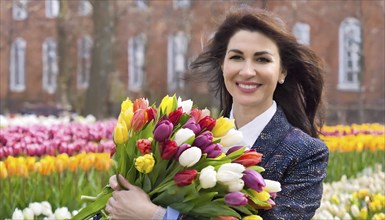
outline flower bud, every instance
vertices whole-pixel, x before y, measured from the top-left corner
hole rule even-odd
[[[213,166],[212,167],[211,165],[206,167],[201,170],[199,178],[201,187],[204,189],[211,188],[215,186],[217,181],[216,176],[216,172]]]
[[[213,143],[209,145],[202,150],[202,153],[206,153],[207,154],[207,158],[216,158],[218,156],[222,153],[222,149],[221,145],[216,143]]]
[[[207,130],[211,131],[214,127],[216,123],[216,120],[209,116],[206,116],[200,120],[198,121],[200,122],[198,122],[202,130]]]
[[[196,164],[200,159],[202,154],[201,150],[197,147],[191,147],[183,151],[179,157],[179,161],[180,165],[186,167],[190,167]]]
[[[148,122],[152,120],[155,120],[157,115],[157,109],[150,107],[146,109],[146,112],[148,116]]]
[[[242,190],[244,186],[244,181],[242,179],[238,179],[235,181],[231,182],[228,184],[228,188],[229,192],[238,192]]]
[[[183,128],[187,128],[193,131],[196,136],[201,130],[201,129],[198,123],[195,122],[194,118],[189,118],[191,119],[188,119],[186,123],[181,127]]]
[[[132,119],[131,125],[134,132],[138,132],[139,131],[145,126],[148,121],[148,116],[146,110],[147,109],[137,109],[139,110],[135,111]]]
[[[196,137],[192,145],[195,146],[199,147],[200,149],[204,149],[206,147],[210,144],[212,143],[213,137],[212,133],[210,131],[206,131]]]
[[[149,104],[148,100],[144,98],[138,98],[140,99],[136,99],[133,104],[133,111],[135,112],[139,109],[143,109],[143,110],[147,109],[147,108]]]
[[[173,178],[177,186],[185,186],[189,185],[196,179],[197,175],[198,172],[195,170],[185,170],[178,172]]]
[[[138,141],[137,139],[136,145],[141,153],[144,155],[145,154],[151,153],[151,141],[148,139],[139,139]]]
[[[262,158],[262,154],[258,153],[253,149],[245,152],[233,162],[238,163],[239,163],[246,167],[252,166],[256,165],[261,162]]]
[[[192,144],[190,143],[192,143],[194,138],[195,138],[195,135],[193,131],[187,128],[180,128],[175,134],[174,140],[177,144],[179,146],[184,143]]]
[[[119,120],[114,130],[114,134],[113,137],[115,144],[119,145],[120,144],[124,144],[128,139],[128,132],[127,127],[124,121],[123,120]]]
[[[177,105],[176,97],[175,96],[169,97],[167,94],[162,100],[159,106],[159,109],[160,107],[162,113],[168,115],[173,111],[176,109]]]
[[[258,192],[262,192],[263,188],[264,187],[266,186],[265,182],[261,174],[254,170],[248,169],[247,169],[243,172],[244,174],[242,178],[244,181],[246,186],[253,189]]]
[[[229,193],[224,196],[225,200],[225,203],[232,206],[243,206],[247,204],[248,202],[248,196],[241,192],[232,192],[230,193]]]
[[[248,215],[250,216],[246,216],[241,219],[243,220],[263,220],[262,217],[261,217],[258,215]]]
[[[161,142],[160,145],[159,144],[162,159],[168,160],[172,158],[174,156],[178,149],[178,146],[175,141],[171,140],[166,140],[165,142]]]
[[[243,139],[243,136],[241,132],[237,130],[233,129],[230,129],[225,136],[221,137],[221,139],[220,143],[223,147],[227,148],[232,146],[239,145]]]
[[[142,173],[146,173],[146,174],[151,172],[155,164],[155,160],[152,154],[152,153],[150,154],[146,154],[135,159],[135,167],[138,171]]]
[[[218,168],[217,177],[218,181],[226,185],[230,185],[232,182],[237,181],[242,178],[243,174],[243,172],[245,169],[243,165],[235,163],[228,163],[221,165],[219,169]]]
[[[183,107],[180,107],[178,108],[174,111],[170,113],[168,119],[169,117],[169,119],[173,124],[174,126],[177,125],[183,113],[182,108]]]
[[[187,149],[191,147],[191,145],[187,144],[183,144],[179,146],[177,151],[175,155],[174,154],[175,160],[176,160],[178,161],[181,154]]]
[[[162,142],[169,138],[171,134],[173,129],[173,125],[170,121],[166,120],[161,120],[156,126],[153,133],[154,135],[154,139],[159,142]]]
[[[214,136],[215,137],[221,137],[225,135],[229,130],[235,127],[234,119],[224,118],[226,117],[221,117],[216,120],[216,123],[213,129],[212,128],[212,132]]]
[[[264,190],[268,191],[269,193],[273,193],[280,192],[281,190],[281,186],[280,182],[275,181],[266,179],[264,180],[266,185],[264,188]]]
[[[183,111],[183,113],[190,114],[191,108],[192,110],[193,103],[190,99],[183,101],[182,100],[179,96],[178,99],[178,107],[181,107]]]

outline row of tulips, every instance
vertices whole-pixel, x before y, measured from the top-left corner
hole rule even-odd
[[[385,175],[381,165],[378,165],[373,168],[368,168],[359,174],[357,178],[351,178],[349,179],[343,176],[340,181],[328,183],[324,183],[324,190],[320,208],[317,211],[313,219],[347,219],[345,220],[354,219],[370,219],[374,220],[385,219]]]
[[[73,172],[79,169],[86,172],[93,168],[94,168],[98,171],[106,171],[110,170],[112,164],[112,160],[109,153],[89,153],[87,154],[83,152],[74,156],[69,156],[66,154],[61,154],[57,156],[44,156],[39,160],[35,157],[16,157],[10,156],[4,161],[0,161],[0,180],[9,177],[17,176],[20,177],[27,177],[32,174],[37,173],[46,176],[52,175],[56,173],[62,173],[67,170]]]
[[[44,219],[57,220],[68,219],[77,214],[79,212],[76,210],[70,212],[67,207],[60,207],[58,208],[54,211],[52,211],[52,207],[50,203],[48,201],[45,201],[41,202],[34,202],[30,203],[27,207],[21,210],[21,209],[16,208],[13,213],[11,218],[12,220],[33,219]]]
[[[55,155],[65,153],[69,155],[74,155],[81,152],[114,152],[115,146],[112,140],[112,132],[117,120],[109,120],[92,123],[84,123],[72,122],[64,124],[55,124],[51,126],[40,125],[12,126],[0,129],[0,160],[3,160],[9,156],[20,156],[24,155],[31,156]]]
[[[326,143],[328,147],[331,152],[343,152],[360,151],[367,150],[374,151],[378,150],[383,151],[385,150],[385,126],[377,123],[371,124],[353,124],[349,126],[340,125],[334,126],[323,126],[322,131],[321,139]]]

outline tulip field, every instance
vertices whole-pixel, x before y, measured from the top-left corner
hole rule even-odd
[[[55,117],[19,116],[21,115],[5,116],[0,115],[0,219],[31,219],[35,218],[60,219],[69,218],[74,215],[85,205],[80,195],[94,195],[98,192],[108,183],[108,179],[114,172],[114,162],[110,157],[115,151],[115,146],[112,140],[113,129],[116,123],[115,119],[99,121],[92,117],[69,116]],[[323,128],[321,138],[327,145],[330,151],[328,170],[324,185],[324,193],[321,205],[313,219],[385,219],[385,125],[373,123],[371,124],[360,124],[329,126]]]

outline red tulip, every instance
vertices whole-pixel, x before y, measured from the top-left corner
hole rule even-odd
[[[151,153],[151,141],[147,139],[139,139],[136,143],[136,145],[140,151],[143,155],[146,154]]]
[[[261,162],[262,158],[262,154],[258,153],[253,149],[246,152],[234,161],[236,163],[242,164],[243,166],[247,167],[256,165]]]
[[[172,158],[178,150],[178,147],[175,141],[171,140],[167,140],[164,142],[160,143],[160,146],[159,144],[162,159],[168,160]]]
[[[146,109],[146,112],[148,116],[148,121],[155,120],[157,115],[157,109],[150,107]]]
[[[175,111],[174,111],[169,114],[169,119],[173,124],[174,126],[177,125],[183,113],[183,111],[182,107],[177,108]]]
[[[202,130],[206,129],[210,131],[213,129],[216,123],[216,120],[209,116],[206,116],[203,118],[198,122]]]
[[[132,123],[131,123],[133,131],[136,132],[140,130],[145,126],[148,121],[148,116],[146,110],[147,109],[137,109],[139,110],[135,111],[132,119]]]
[[[189,185],[196,179],[198,172],[195,170],[184,170],[179,172],[174,176],[174,180],[177,186],[185,186]]]

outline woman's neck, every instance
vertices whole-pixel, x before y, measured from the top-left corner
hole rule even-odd
[[[236,127],[239,128],[243,127],[245,125],[264,112],[269,108],[271,107],[271,105],[267,107],[263,108],[259,108],[252,106],[244,106],[233,104],[233,116],[235,120]]]

